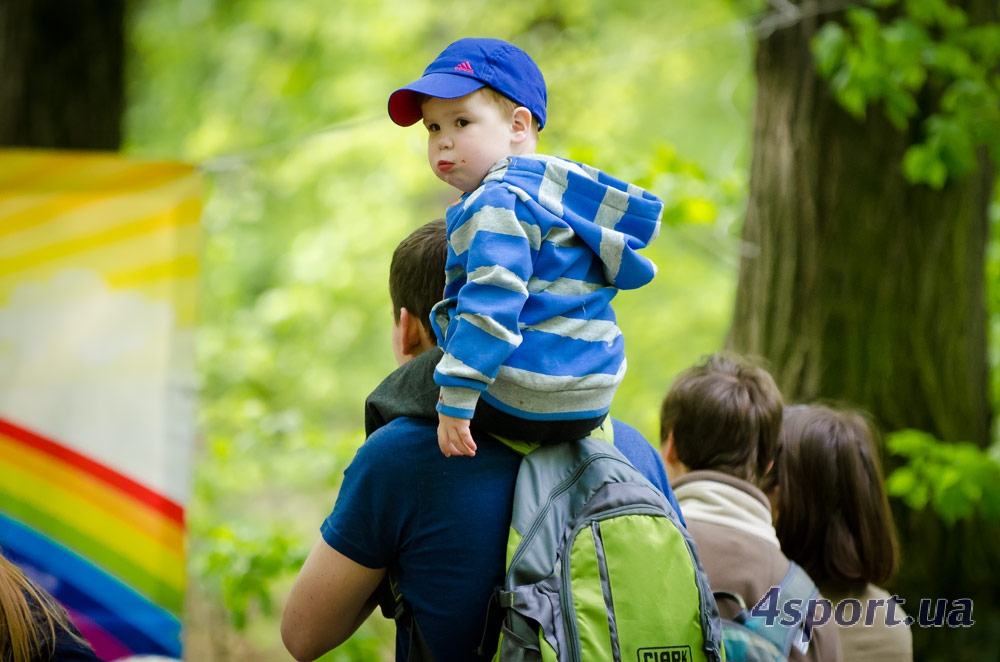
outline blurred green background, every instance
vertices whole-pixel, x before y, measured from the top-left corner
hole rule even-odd
[[[394,367],[389,341],[391,317],[386,282],[391,251],[414,227],[439,216],[456,195],[427,168],[424,130],[394,126],[384,112],[389,92],[414,79],[444,46],[463,35],[512,39],[537,59],[549,82],[549,119],[538,150],[585,161],[621,178],[642,184],[666,201],[663,232],[647,253],[660,267],[652,286],[620,295],[615,304],[627,342],[629,369],[612,412],[656,441],[659,403],[675,374],[705,354],[723,347],[732,317],[752,143],[755,37],[748,28],[767,3],[720,0],[681,1],[513,0],[506,2],[431,0],[147,0],[129,5],[124,153],[134,157],[183,160],[199,164],[207,182],[198,353],[201,380],[195,493],[189,506],[190,590],[186,618],[187,660],[286,660],[277,626],[285,592],[335,498],[342,472],[363,439],[362,408],[365,395]],[[348,643],[325,660],[392,659],[392,623],[373,617]],[[997,382],[998,295],[991,293],[992,374]],[[1000,274],[995,204],[989,258],[992,281]]]

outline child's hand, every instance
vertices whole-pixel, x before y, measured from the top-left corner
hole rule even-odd
[[[455,418],[439,413],[438,439],[440,449],[445,456],[459,455],[474,456],[477,448],[471,434],[469,419]]]

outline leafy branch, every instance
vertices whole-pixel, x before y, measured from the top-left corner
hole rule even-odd
[[[919,511],[929,505],[949,524],[979,515],[988,520],[1000,520],[1000,444],[986,450],[969,443],[942,443],[929,434],[918,430],[906,429],[887,436],[887,445],[890,453],[907,459],[907,464],[897,469],[887,478],[886,485],[889,495],[900,498],[911,508]]]
[[[1000,23],[971,24],[967,13],[943,0],[867,0],[866,5],[847,10],[845,24],[829,21],[816,33],[811,45],[819,74],[828,80],[839,103],[854,116],[863,120],[869,107],[880,102],[887,119],[900,130],[906,130],[912,121],[919,120],[922,139],[909,147],[903,158],[903,172],[909,181],[941,189],[950,177],[962,177],[976,170],[978,148],[985,147],[995,161],[1000,162],[1000,74],[996,71],[1000,58]],[[935,99],[927,109],[920,106],[929,96]]]

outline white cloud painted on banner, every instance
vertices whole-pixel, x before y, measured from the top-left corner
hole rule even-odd
[[[0,416],[82,453],[184,504],[189,490],[189,460],[193,427],[193,330],[178,331],[170,304],[146,298],[136,291],[110,289],[97,272],[68,268],[46,282],[26,282],[17,286],[0,310]]]

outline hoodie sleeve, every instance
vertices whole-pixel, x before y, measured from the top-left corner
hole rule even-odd
[[[478,195],[468,197],[464,204],[449,210],[449,257],[460,269],[456,280],[448,285],[445,295],[455,297],[444,345],[444,355],[435,372],[435,381],[441,388],[437,411],[457,418],[472,418],[479,396],[495,379],[500,367],[521,343],[519,319],[528,294],[527,284],[532,272],[532,247],[527,234],[515,211],[516,196],[504,187],[486,186]],[[454,266],[449,264],[449,273],[454,273]]]

